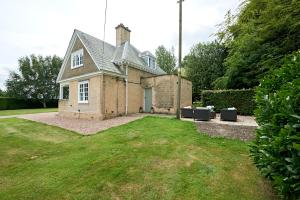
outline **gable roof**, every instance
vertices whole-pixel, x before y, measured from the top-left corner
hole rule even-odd
[[[62,75],[66,66],[68,60],[71,54],[72,49],[77,37],[81,41],[83,45],[86,49],[99,71],[106,72],[104,71],[112,72],[118,74],[123,75],[122,71],[120,70],[119,66],[123,64],[127,64],[132,67],[157,75],[166,74],[162,69],[157,66],[155,69],[148,67],[144,60],[140,56],[140,51],[138,50],[128,42],[125,43],[118,47],[116,47],[97,38],[85,33],[75,29],[70,42],[66,53],[64,59],[63,63],[58,76],[57,81],[58,82],[62,81]]]

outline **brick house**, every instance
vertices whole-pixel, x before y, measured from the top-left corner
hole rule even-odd
[[[59,116],[92,119],[96,119],[100,120],[130,113],[145,112],[168,113],[172,114],[176,112],[176,101],[177,75],[167,75],[155,62],[155,58],[149,51],[141,52],[131,45],[130,40],[130,30],[122,24],[116,26],[116,46],[111,45],[85,33],[75,29],[63,61],[57,80],[60,85]],[[181,106],[190,106],[192,103],[192,85],[190,81],[182,78]]]

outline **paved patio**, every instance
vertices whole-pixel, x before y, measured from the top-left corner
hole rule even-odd
[[[220,120],[220,116],[218,113],[216,118],[209,121],[195,121],[196,124],[199,131],[199,132],[203,132],[206,133],[211,136],[216,137],[223,137],[242,140],[243,141],[249,141],[254,139],[255,137],[255,131],[258,126],[256,122],[254,117],[250,116],[244,116],[238,115],[237,120],[237,122],[223,121]],[[189,121],[194,121],[193,119],[183,118],[182,119],[182,120]]]
[[[117,126],[128,123],[135,120],[143,118],[145,115],[141,114],[137,114],[119,117],[114,118],[101,121],[95,120],[76,119],[66,118],[59,117],[57,112],[54,112],[50,113],[45,113],[33,114],[19,115],[15,117],[26,119],[43,123],[50,125],[58,126],[59,127],[77,132],[84,135],[89,135]]]
[[[254,117],[252,116],[246,116],[238,115],[237,120],[236,122],[226,121],[221,121],[220,118],[220,114],[216,114],[216,118],[209,121],[197,121],[195,122],[205,123],[222,124],[224,124],[236,126],[256,126],[257,128],[258,124],[256,122]],[[193,119],[189,118],[182,118],[182,120],[189,121],[194,121]]]

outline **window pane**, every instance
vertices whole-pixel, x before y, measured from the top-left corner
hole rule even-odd
[[[80,56],[76,55],[76,64],[78,67],[79,63],[79,57]]]
[[[79,86],[79,100],[82,101],[88,101],[88,83],[80,83]]]
[[[88,83],[84,83],[86,84],[83,86],[85,86],[84,90],[85,94],[85,99],[87,102],[88,98]]]
[[[63,90],[63,96],[62,94],[63,98],[64,99],[69,99],[69,86],[65,86],[61,89]]]
[[[83,63],[83,54],[81,52],[80,57],[80,65],[84,64]]]

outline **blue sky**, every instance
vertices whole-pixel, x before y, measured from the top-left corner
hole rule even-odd
[[[1,0],[0,17],[0,88],[5,89],[4,85],[5,81],[8,77],[9,71],[18,69],[18,60],[20,57],[32,54],[45,55],[57,55],[63,57],[74,29],[78,29],[103,40],[104,8],[105,0],[6,0]],[[131,43],[141,51],[150,50],[153,54],[158,45],[163,45],[170,49],[173,46],[176,50],[178,46],[178,7],[177,0],[108,0],[106,31],[105,41],[115,45],[115,26],[122,23],[131,29]],[[185,0],[183,4],[183,55],[187,54],[190,49],[195,43],[209,41],[215,38],[211,35],[217,31],[216,25],[222,22],[227,11],[230,10],[235,11],[241,2],[240,0]]]

